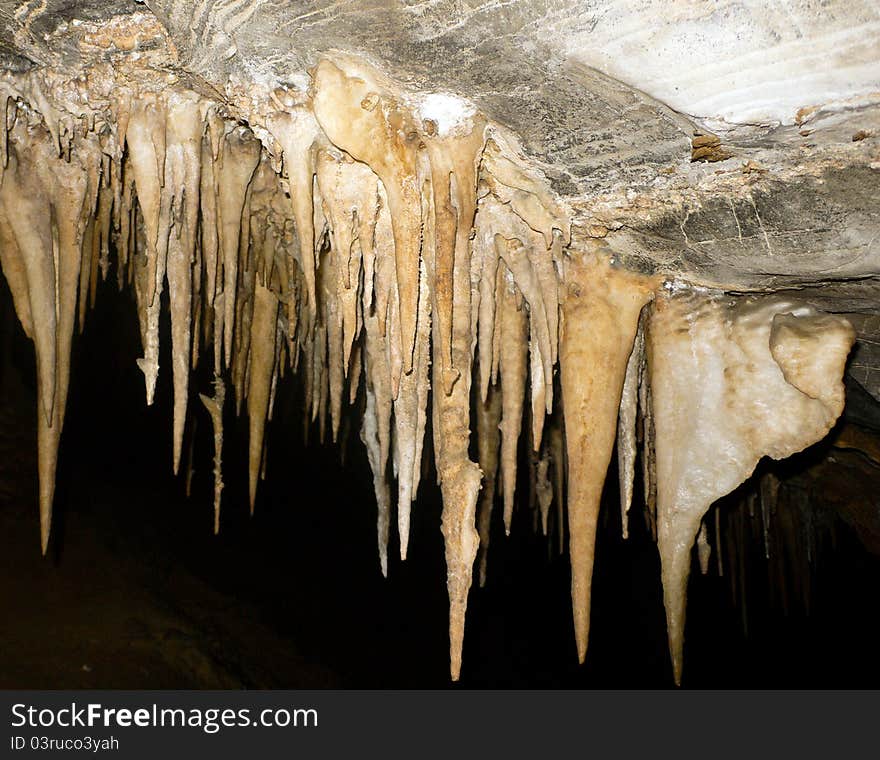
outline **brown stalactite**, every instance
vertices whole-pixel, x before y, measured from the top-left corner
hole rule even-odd
[[[584,661],[588,644],[592,570],[595,553],[596,528],[603,486],[616,436],[618,413],[628,359],[632,350],[641,309],[650,298],[656,283],[647,278],[610,267],[605,261],[585,255],[583,260],[571,259],[567,273],[560,346],[560,369],[566,440],[569,532],[572,578],[572,605],[579,660]]]

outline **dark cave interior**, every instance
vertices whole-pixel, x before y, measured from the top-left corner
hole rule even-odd
[[[155,406],[144,404],[136,311],[129,292],[118,293],[111,277],[99,287],[98,304],[74,344],[68,414],[62,438],[52,540],[46,558],[39,554],[33,349],[17,323],[5,281],[0,288],[0,517],[3,539],[0,568],[4,623],[0,628],[0,688],[448,688],[447,604],[439,493],[431,476],[424,479],[414,511],[409,560],[400,563],[392,536],[388,580],[382,578],[376,554],[374,496],[369,468],[353,424],[343,465],[339,445],[318,442],[316,426],[303,446],[301,397],[294,377],[280,384],[274,419],[268,428],[268,467],[252,519],[247,508],[247,425],[228,409],[222,525],[219,537],[212,534],[211,434],[206,411],[193,402],[184,445],[195,436],[192,490],[187,500],[183,475],[171,475],[171,372],[161,372]],[[511,536],[505,539],[499,510],[495,510],[487,586],[471,590],[461,682],[456,688],[672,687],[657,552],[635,498],[628,541],[621,539],[615,476],[607,478],[593,583],[592,636],[585,666],[578,666],[572,630],[567,557],[534,532],[527,504],[518,503]],[[726,530],[740,530],[748,614],[743,616],[742,585],[734,600],[729,577],[719,578],[713,555],[709,574],[691,573],[683,687],[861,687],[879,682],[880,561],[834,511],[813,508],[790,520],[808,518],[830,526],[832,538],[813,550],[808,615],[801,604],[779,604],[781,593],[770,579],[757,517],[731,504],[736,494],[714,508],[725,510]],[[762,463],[786,483],[827,456],[829,442],[782,463]],[[528,494],[527,467],[520,467],[519,495]],[[165,340],[162,367],[170,367],[169,341]],[[210,378],[200,377],[194,390],[206,389]]]

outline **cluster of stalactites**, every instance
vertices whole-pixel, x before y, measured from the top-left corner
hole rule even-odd
[[[152,403],[159,370],[159,316],[165,288],[171,314],[173,409],[172,462],[177,472],[188,412],[190,374],[202,355],[212,358],[212,393],[200,395],[214,430],[214,530],[220,526],[224,405],[230,383],[237,412],[249,415],[250,510],[266,466],[264,431],[284,369],[297,370],[305,389],[306,429],[314,421],[336,441],[347,405],[356,406],[374,482],[380,567],[387,574],[389,533],[395,503],[401,559],[407,554],[411,507],[418,493],[430,412],[435,469],[443,497],[452,677],[459,675],[467,598],[478,549],[480,582],[485,582],[492,510],[499,489],[505,529],[511,531],[520,436],[528,440],[530,488],[537,526],[563,540],[567,515],[576,642],[581,661],[586,654],[596,528],[605,477],[617,441],[624,527],[640,440],[647,515],[659,543],[675,677],[680,676],[684,599],[690,550],[706,508],[746,478],[762,455],[783,457],[823,437],[843,406],[840,376],[853,334],[845,322],[784,301],[736,302],[723,297],[659,289],[660,280],[620,270],[596,253],[570,251],[568,217],[541,177],[519,159],[512,139],[465,101],[451,96],[408,93],[359,60],[337,55],[316,65],[309,95],[274,97],[277,106],[255,130],[222,116],[221,108],[188,91],[134,93],[120,88],[108,117],[68,123],[46,104],[7,100],[0,193],[0,257],[23,327],[35,343],[38,375],[40,508],[42,549],[48,542],[55,464],[66,399],[72,334],[116,250],[118,284],[134,285],[140,324],[147,403]],[[477,463],[469,455],[472,419],[477,434]],[[736,462],[725,463],[716,454],[737,448]]]

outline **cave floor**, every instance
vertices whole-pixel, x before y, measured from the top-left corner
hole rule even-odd
[[[0,411],[0,533],[4,538],[4,549],[0,556],[0,599],[4,599],[4,623],[0,627],[0,687],[29,688],[270,688],[294,684],[305,689],[338,686],[340,679],[331,671],[298,655],[291,643],[261,621],[259,611],[236,597],[216,590],[178,563],[171,562],[158,551],[141,551],[109,536],[108,525],[100,525],[101,510],[77,509],[75,519],[63,520],[54,529],[64,533],[63,548],[53,544],[46,559],[39,555],[36,509],[14,497],[33,489],[35,443],[27,422],[14,417],[33,414],[30,405],[5,403]],[[111,485],[91,482],[87,499],[92,503],[119,500]],[[264,652],[272,652],[271,668],[267,664]]]

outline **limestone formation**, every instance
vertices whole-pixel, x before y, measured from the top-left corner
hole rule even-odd
[[[839,312],[878,312],[876,89],[879,59],[843,33],[857,92],[836,92],[841,82],[809,77],[810,110],[794,113],[791,95],[773,87],[751,105],[745,102],[750,72],[718,71],[737,86],[712,91],[686,71],[687,92],[672,96],[673,72],[651,77],[645,90],[704,120],[677,113],[608,75],[638,84],[627,30],[654,43],[619,2],[592,26],[625,18],[606,48],[620,54],[602,75],[601,52],[585,54],[592,27],[582,21],[559,42],[538,34],[533,49],[549,56],[542,71],[518,50],[505,65],[520,64],[524,85],[497,66],[487,75],[498,87],[478,86],[478,71],[458,62],[445,71],[402,43],[396,57],[383,34],[365,38],[353,10],[338,10],[339,38],[300,28],[293,40],[303,48],[260,58],[261,9],[227,18],[222,3],[189,21],[173,3],[147,0],[146,9],[119,11],[45,34],[76,43],[50,52],[34,34],[41,12],[13,14],[9,32],[23,61],[8,60],[1,78],[0,260],[23,330],[34,343],[38,382],[39,512],[43,553],[50,538],[55,470],[67,396],[74,326],[95,300],[97,278],[114,266],[120,287],[133,285],[141,335],[147,404],[152,405],[159,376],[160,310],[170,307],[173,397],[169,452],[177,473],[188,419],[207,411],[214,430],[214,532],[220,531],[223,469],[223,425],[227,391],[248,417],[250,510],[259,509],[258,484],[266,472],[266,433],[277,386],[289,368],[304,386],[304,419],[337,442],[347,417],[354,419],[374,478],[379,566],[387,576],[389,537],[395,523],[404,560],[426,460],[432,457],[443,504],[451,677],[457,680],[467,656],[463,632],[475,561],[482,586],[492,571],[488,550],[496,500],[508,535],[514,528],[522,454],[528,454],[538,523],[547,539],[569,547],[574,634],[580,661],[587,655],[597,524],[615,443],[623,534],[640,511],[636,473],[641,471],[643,508],[659,547],[673,676],[682,679],[686,588],[695,541],[704,573],[729,537],[706,517],[711,505],[747,480],[762,457],[785,458],[825,438],[844,409],[843,374],[857,332]],[[809,260],[799,233],[813,201],[823,227],[816,257]],[[211,368],[213,387],[200,394],[205,410],[191,404],[199,361]],[[876,47],[878,19],[857,3],[856,14]],[[446,39],[450,29],[430,27],[427,10],[415,23],[428,39]],[[544,3],[514,3],[513,17],[534,21]],[[461,23],[469,29],[492,10],[467,3]],[[531,86],[534,121],[512,100]],[[856,184],[847,205],[834,187],[845,174]],[[635,145],[631,119],[647,123]],[[773,127],[743,122],[776,118]]]

